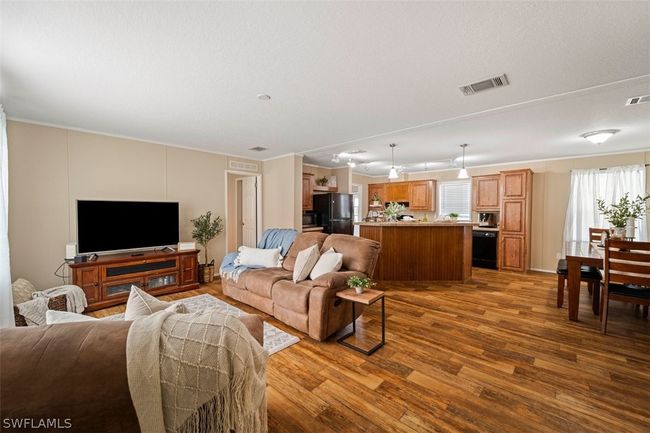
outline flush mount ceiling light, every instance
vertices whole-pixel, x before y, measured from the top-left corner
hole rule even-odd
[[[257,99],[264,101],[267,101],[271,99],[271,96],[267,94],[258,94],[257,97]]]
[[[356,167],[356,162],[354,161],[350,158],[349,157],[347,164],[348,166],[352,168]]]
[[[389,172],[388,179],[396,179],[399,177],[396,167],[395,169],[394,156],[394,149],[396,146],[395,142],[390,144],[390,145],[392,157],[392,166]]]
[[[465,167],[465,150],[468,145],[466,144],[461,144],[460,146],[462,149],[462,168],[461,168],[457,177],[459,179],[468,179],[469,177],[468,173]]]
[[[621,131],[617,129],[605,129],[607,130],[602,130],[587,132],[579,136],[586,139],[594,144],[599,145],[605,142],[615,134]]]

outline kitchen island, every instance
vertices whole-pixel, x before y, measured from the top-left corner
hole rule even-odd
[[[361,222],[355,224],[360,226],[360,237],[376,240],[381,244],[380,252],[374,278],[381,281],[465,281],[471,278],[472,266],[472,230],[475,223],[447,222]]]

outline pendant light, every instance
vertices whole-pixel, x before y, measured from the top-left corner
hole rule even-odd
[[[462,149],[462,168],[461,168],[457,177],[459,179],[468,179],[469,177],[468,173],[465,167],[465,148],[469,145],[465,144],[459,145]]]
[[[394,149],[396,146],[395,142],[390,144],[390,145],[392,157],[392,166],[389,172],[388,179],[397,179],[400,177],[399,176],[395,167],[394,160]]]

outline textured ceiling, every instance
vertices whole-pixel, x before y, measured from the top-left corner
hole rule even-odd
[[[394,141],[399,145],[396,155],[405,165],[457,156],[457,144],[469,142],[468,161],[476,164],[602,152],[575,137],[587,129],[622,128],[622,132],[608,143],[607,151],[649,148],[648,106],[622,107],[624,100],[637,92],[650,93],[650,2],[580,2],[274,2],[258,3],[228,2],[127,3],[19,2],[4,1],[0,4],[2,52],[0,97],[9,117],[257,158],[267,158],[291,152],[304,153],[311,162],[328,163],[332,150],[364,147],[371,164],[358,170],[380,173],[389,154],[387,144]],[[511,86],[463,97],[457,86],[507,72]],[[641,78],[562,96],[553,96],[636,77]],[[270,148],[262,154],[246,150],[256,145]],[[271,101],[256,99],[257,93],[271,94]]]

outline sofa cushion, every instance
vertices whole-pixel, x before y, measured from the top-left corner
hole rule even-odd
[[[179,302],[173,303],[162,301],[149,294],[135,286],[132,286],[130,294],[127,301],[124,319],[127,320],[134,320],[138,317],[142,316],[146,316],[162,310],[171,311],[177,313],[186,313],[188,312],[184,304]]]
[[[293,282],[297,283],[306,279],[318,261],[320,256],[319,250],[317,245],[313,245],[304,250],[300,251],[296,259],[293,272]]]
[[[64,323],[91,321],[99,320],[97,318],[81,314],[70,312],[64,311],[48,310],[46,313],[46,324],[48,325]]]
[[[252,269],[245,272],[239,277],[239,282],[244,286],[246,290],[263,297],[270,298],[273,285],[278,281],[283,280],[287,280],[292,278],[292,272],[286,270],[282,268],[278,267],[276,268]]]
[[[312,269],[309,275],[310,279],[314,280],[327,273],[339,271],[342,265],[343,255],[336,252],[332,247],[321,255],[318,261]]]
[[[279,281],[273,286],[272,297],[275,305],[278,305],[287,310],[305,314],[309,311],[309,295],[312,288],[306,281],[297,284],[290,281],[285,280],[283,281]]]
[[[342,269],[360,272],[365,274],[371,277],[375,267],[379,250],[379,243],[373,240],[342,234],[333,234],[328,236],[321,248],[322,253],[333,247],[339,253],[343,254],[343,262]]]
[[[313,245],[317,245],[319,250],[320,250],[323,243],[328,236],[327,234],[316,232],[308,232],[306,233],[301,233],[297,235],[284,260],[282,265],[285,270],[293,271],[296,259],[299,252]]]
[[[248,247],[242,245],[239,249],[239,254],[235,262],[236,265],[251,266],[261,266],[266,268],[271,267],[278,267],[281,263],[281,247],[265,249]]]

